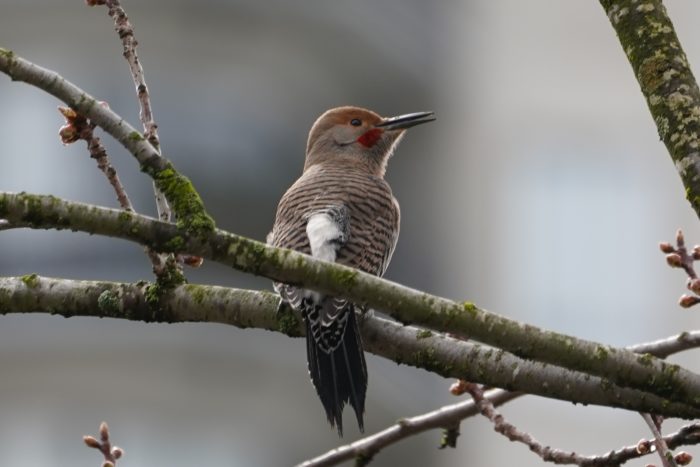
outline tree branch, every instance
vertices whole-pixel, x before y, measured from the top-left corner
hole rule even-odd
[[[157,125],[154,120],[151,102],[143,68],[139,59],[136,49],[138,43],[134,35],[134,31],[125,11],[118,0],[107,0],[103,3],[107,6],[109,16],[113,19],[115,30],[122,43],[123,49],[123,55],[128,64],[136,90],[140,110],[139,115],[144,131],[143,135],[160,155],[162,150],[157,132]],[[170,278],[174,278],[177,283],[185,282],[181,263],[178,262],[173,254],[159,254],[147,248],[146,252],[154,266],[154,272],[161,283],[167,285]],[[165,195],[154,180],[153,185],[154,195],[158,218],[165,222],[172,222],[174,217]]]
[[[134,31],[125,11],[118,0],[107,0],[104,2],[107,7],[109,16],[114,20],[115,26],[115,30],[122,42],[123,48],[123,55],[129,65],[130,70],[137,94],[140,110],[139,116],[144,128],[144,136],[156,150],[159,150],[160,144],[157,132],[157,126],[154,120],[151,102],[143,68],[139,59],[136,49],[138,43],[134,36]]]
[[[367,459],[374,455],[389,444],[404,438],[403,436],[394,438],[394,432],[400,431],[400,423],[369,437],[348,445],[339,447],[313,459],[304,462],[298,467],[330,467],[351,459]],[[654,451],[641,452],[638,448],[639,443],[610,451],[604,454],[586,456],[571,452],[560,451],[549,448],[550,452],[557,451],[553,457],[557,459],[556,463],[562,464],[566,463],[579,465],[583,467],[602,467],[619,466],[630,460],[648,455]],[[670,449],[683,446],[700,444],[700,424],[695,423],[686,425],[676,432],[662,438]],[[432,417],[439,415],[442,410],[448,410],[459,405],[463,406],[460,410],[468,416],[476,415],[478,410],[473,400],[469,400],[458,404],[441,408],[437,411],[408,419],[412,423],[423,423],[424,417],[427,417],[424,424],[432,423]],[[502,394],[491,391],[484,395],[497,407],[505,402],[501,400]],[[439,425],[428,429],[441,427]],[[639,442],[646,443],[647,439]]]
[[[435,330],[466,335],[490,345],[510,351],[519,356],[603,377],[603,384],[634,388],[698,408],[700,404],[700,377],[691,372],[648,355],[641,356],[625,350],[545,330],[515,321],[481,309],[470,303],[458,303],[409,288],[345,266],[320,261],[295,251],[273,248],[256,241],[220,230],[196,236],[192,236],[172,225],[144,216],[85,204],[66,201],[54,197],[0,192],[0,218],[29,225],[33,228],[71,229],[130,240],[160,251],[188,253],[198,255],[245,272],[343,297],[388,313],[394,318],[404,323],[415,323]]]
[[[295,337],[303,335],[303,327],[299,318],[288,308],[278,312],[279,296],[268,292],[233,289],[222,287],[186,284],[153,296],[151,283],[126,284],[107,282],[44,278],[36,275],[29,276],[0,278],[0,313],[47,312],[64,316],[96,316],[155,322],[217,322],[244,328],[251,327],[280,332]],[[448,378],[457,378],[483,382],[490,385],[579,403],[620,407],[638,411],[643,410],[668,415],[688,418],[700,416],[700,410],[681,403],[671,402],[640,391],[606,384],[599,378],[553,366],[524,360],[504,351],[451,338],[440,334],[365,314],[360,321],[364,346],[367,351],[400,363],[422,368]],[[676,341],[675,349],[688,348],[686,341]],[[700,333],[691,336],[700,346]],[[661,348],[672,347],[665,341]]]
[[[322,467],[335,465],[354,458],[359,460],[368,461],[375,455],[386,447],[416,434],[433,429],[455,426],[460,421],[478,414],[479,410],[474,400],[470,399],[459,403],[443,407],[434,411],[403,420],[379,432],[361,439],[353,443],[335,448],[317,457],[304,462],[299,466],[308,467]],[[647,343],[630,346],[626,349],[639,353],[649,353],[661,358],[692,348],[700,346],[700,331],[693,331]],[[549,449],[551,455],[557,452],[555,457],[585,466],[602,466],[617,465],[649,453],[640,451],[636,445],[615,450],[603,455],[583,456],[575,453]],[[700,424],[690,424],[675,433],[664,438],[669,448],[692,444],[700,444]],[[493,406],[498,406],[527,394],[516,392],[511,392],[497,389],[486,392],[485,397]]]
[[[125,11],[118,0],[105,0],[109,15],[115,23],[115,30],[122,42],[123,48],[123,55],[128,64],[136,90],[140,110],[139,115],[144,131],[144,136],[160,154],[161,148],[153,113],[148,87],[145,80],[145,74],[137,53],[137,41],[134,35],[134,31]],[[154,193],[159,220],[167,222],[173,221],[172,212],[164,195],[154,181]],[[167,259],[164,255],[158,258],[160,263],[157,267],[164,267]]]
[[[395,424],[377,433],[350,444],[338,447],[324,454],[299,464],[298,467],[326,467],[336,465],[351,459],[359,459],[364,462],[368,462],[375,455],[384,448],[406,438],[425,431],[442,428],[457,423],[466,418],[479,413],[478,408],[472,399],[443,407],[431,412],[413,417],[402,419]],[[496,389],[487,393],[486,397],[496,406],[506,403],[520,394]]]
[[[683,332],[679,335],[643,344],[639,344],[627,347],[631,351],[642,354],[648,353],[660,358],[665,358],[672,354],[700,346],[700,331],[692,331],[688,332]]]
[[[660,135],[681,177],[686,190],[686,197],[695,211],[700,217],[700,90],[690,68],[689,63],[676,34],[672,23],[661,0],[648,0],[640,3],[635,0],[600,0],[615,30],[640,86]]]
[[[494,405],[484,394],[481,388],[476,384],[468,383],[465,388],[471,395],[479,411],[493,423],[495,431],[512,441],[524,444],[544,461],[559,464],[573,464],[583,466],[602,466],[619,465],[630,459],[650,453],[652,451],[639,449],[639,445],[647,446],[647,441],[643,440],[631,448],[625,448],[600,456],[583,456],[572,451],[566,451],[544,445],[528,433],[521,430],[509,422],[496,410]],[[645,420],[649,421],[654,434],[658,452],[664,462],[664,467],[676,467],[673,457],[668,451],[666,440],[661,435],[651,419],[651,415],[644,414]],[[669,437],[670,441],[688,444],[696,444],[700,442],[700,424],[693,424],[686,427]],[[660,445],[667,449],[663,452]]]
[[[641,415],[647,425],[650,429],[654,438],[654,443],[656,447],[656,451],[659,456],[662,463],[663,467],[677,467],[672,455],[660,431],[659,427],[651,414],[647,413],[641,413]]]
[[[138,161],[142,171],[146,172],[164,194],[177,216],[177,224],[191,234],[210,232],[214,229],[214,221],[206,212],[201,198],[187,178],[177,172],[171,162],[161,156],[155,148],[132,126],[112,110],[103,106],[93,97],[55,72],[41,67],[15,55],[12,51],[0,47],[0,71],[6,74],[13,80],[25,82],[41,89],[61,100],[81,115],[87,117],[120,142]]]

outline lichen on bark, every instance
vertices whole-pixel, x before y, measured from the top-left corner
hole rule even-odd
[[[661,0],[638,1],[634,0],[600,0],[616,32],[642,90],[662,141],[665,145],[685,186],[687,199],[700,217],[700,91],[670,19]]]

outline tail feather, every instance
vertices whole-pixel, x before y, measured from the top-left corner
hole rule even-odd
[[[346,402],[352,406],[356,415],[360,431],[364,430],[363,421],[364,407],[367,384],[367,373],[363,350],[355,315],[352,305],[348,305],[348,318],[343,337],[339,345],[328,352],[314,339],[309,321],[306,323],[308,367],[311,379],[324,407],[329,423],[337,428],[339,435],[342,436],[342,412]]]

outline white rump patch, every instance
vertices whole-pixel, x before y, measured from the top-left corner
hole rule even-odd
[[[318,213],[310,216],[307,223],[306,232],[309,239],[312,256],[325,261],[335,262],[337,253],[338,241],[343,238],[343,233],[340,229],[339,225],[326,213]]]

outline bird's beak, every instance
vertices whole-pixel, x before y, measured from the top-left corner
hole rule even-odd
[[[402,130],[424,123],[436,120],[434,112],[430,111],[425,112],[418,112],[387,118],[375,126],[385,130]]]

